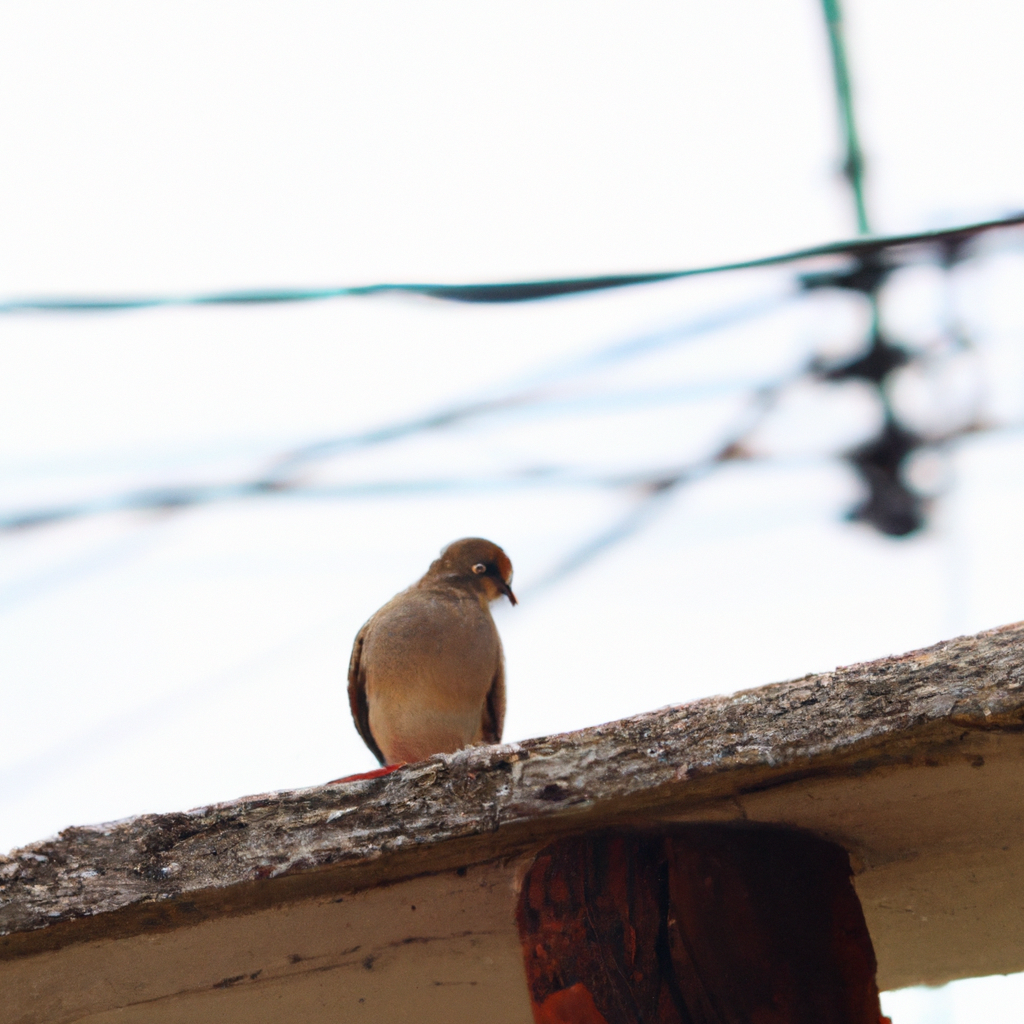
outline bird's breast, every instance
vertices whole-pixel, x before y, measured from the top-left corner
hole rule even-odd
[[[416,600],[396,601],[380,610],[365,641],[364,660],[371,674],[397,682],[421,679],[447,684],[453,691],[476,687],[485,676],[489,686],[501,652],[500,640],[490,614],[474,600],[455,600],[431,596],[418,596]]]
[[[453,598],[443,594],[414,592],[401,595],[376,614],[364,642],[363,659],[371,731],[389,760],[419,760],[423,752],[452,751],[481,740],[483,706],[502,659],[500,638],[488,611],[474,598]]]

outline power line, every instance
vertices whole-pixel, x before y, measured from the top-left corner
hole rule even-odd
[[[589,352],[552,363],[531,372],[511,384],[497,389],[492,397],[458,403],[441,410],[360,433],[319,440],[297,448],[277,458],[263,475],[264,485],[276,485],[287,474],[311,462],[331,457],[349,449],[370,447],[398,440],[416,434],[448,428],[473,419],[546,403],[550,396],[545,390],[558,382],[582,375],[589,371],[641,357],[678,343],[687,341],[761,317],[797,297],[795,293],[771,296],[710,313],[699,318],[611,343]]]
[[[921,501],[898,480],[897,471],[906,456],[921,445],[921,439],[900,427],[894,418],[886,395],[881,395],[886,414],[882,435],[845,456],[869,482],[869,497],[850,517],[867,520],[884,531],[902,535],[919,527]],[[836,94],[843,126],[846,155],[843,171],[852,189],[859,233],[870,234],[863,187],[864,162],[856,127],[839,0],[822,0],[831,49]],[[871,362],[873,356],[886,353],[879,329],[877,290],[886,275],[882,265],[883,248],[857,248],[858,266],[840,276],[826,274],[805,282],[809,287],[834,285],[853,288],[867,293],[873,308],[872,347],[864,359],[853,361],[838,372],[845,376],[869,376],[880,389],[883,375],[907,360],[902,350],[887,346],[898,357],[873,377],[865,373],[860,364]],[[537,587],[542,588],[573,572],[609,548],[634,535],[648,524],[654,511],[677,486],[693,478],[693,472],[684,472],[653,488],[620,519],[572,552]],[[708,471],[742,449],[745,440],[773,406],[785,383],[754,392],[756,413],[752,425],[740,431],[702,466]],[[948,253],[960,250],[964,235],[942,243]],[[854,254],[852,246],[845,251]]]
[[[666,471],[628,480],[620,477],[617,482],[641,489],[640,495],[626,512],[567,554],[547,573],[523,591],[522,596],[532,595],[559,583],[611,548],[631,538],[647,527],[667,505],[666,499],[685,485],[703,478],[728,463],[737,461],[779,464],[781,460],[770,456],[759,456],[745,449],[745,442],[769,412],[786,387],[800,379],[802,374],[765,388],[756,397],[748,427],[738,431],[712,455],[680,469]],[[944,452],[960,439],[981,434],[1019,433],[1024,429],[1024,422],[986,425],[970,424],[919,446]],[[906,514],[906,510],[888,494],[879,500],[877,487],[870,486],[865,502],[846,516],[852,520],[863,520],[876,527],[880,526],[864,507],[873,502],[881,506],[870,510],[875,515],[893,517],[894,512]],[[846,461],[854,462],[866,445],[844,456]],[[837,456],[833,454],[823,458],[830,461]]]
[[[661,497],[731,461],[779,462],[771,456],[760,456],[746,448],[747,440],[768,414],[786,388],[802,380],[839,381],[853,377],[882,381],[890,370],[870,349],[868,355],[830,371],[813,361],[772,384],[749,385],[750,403],[737,428],[708,456],[676,466],[604,473],[559,465],[500,474],[317,484],[294,479],[269,479],[266,474],[237,481],[151,487],[84,501],[0,514],[0,532],[15,532],[97,515],[121,512],[163,512],[256,498],[280,497],[310,500],[356,500],[372,498],[393,498],[499,490],[580,487],[640,492],[636,508],[565,559],[551,580],[580,566],[617,541],[632,535],[648,521],[647,503],[654,509]],[[908,456],[919,449],[943,450],[962,437],[1024,429],[1024,423],[987,424],[976,421],[942,435],[923,438],[899,426],[887,402],[881,432],[855,449],[826,456],[846,460],[864,479],[869,491],[866,501],[851,513],[850,518],[861,519],[890,535],[902,536],[923,526],[924,500],[907,488],[900,473]],[[682,392],[683,399],[693,399],[692,392]],[[547,578],[536,586],[547,586]]]
[[[864,193],[864,160],[856,124],[845,44],[842,15],[839,0],[822,0],[829,39],[832,59],[834,83],[842,125],[846,153],[843,171],[850,185],[854,201],[859,233],[865,236],[870,232]]]
[[[264,470],[247,478],[210,483],[176,484],[138,489],[95,499],[0,514],[0,531],[14,531],[66,522],[73,519],[122,511],[167,511],[283,493],[344,497],[377,494],[417,493],[465,488],[467,482],[439,480],[345,485],[327,489],[305,486],[293,476],[299,469],[343,453],[392,443],[418,434],[431,433],[504,412],[544,406],[553,397],[548,389],[554,384],[600,367],[620,363],[757,318],[796,298],[797,292],[757,299],[742,306],[716,311],[694,320],[611,343],[577,357],[561,360],[532,372],[519,382],[495,390],[491,397],[461,402],[422,416],[401,420],[371,430],[314,441],[276,456]],[[691,401],[701,394],[679,392],[678,400]]]
[[[284,289],[255,289],[202,294],[129,297],[40,297],[0,301],[0,314],[33,313],[94,313],[191,306],[240,306],[318,301],[347,297],[366,297],[391,294],[414,295],[455,302],[489,304],[516,303],[676,280],[696,276],[779,265],[825,256],[845,255],[861,259],[878,259],[891,249],[907,246],[961,244],[982,233],[997,229],[1024,225],[1024,212],[1005,217],[940,230],[839,241],[754,259],[687,269],[657,272],[524,281],[454,285],[402,283],[381,283],[358,286]]]
[[[681,487],[707,475],[728,462],[749,457],[746,445],[755,430],[764,420],[786,388],[807,375],[807,368],[803,366],[798,373],[788,374],[772,384],[765,385],[755,391],[737,424],[720,445],[705,458],[668,472],[650,476],[644,483],[640,497],[625,514],[572,551],[547,574],[530,588],[531,593],[545,589],[577,571],[610,548],[630,538],[646,527],[666,504],[666,499]]]

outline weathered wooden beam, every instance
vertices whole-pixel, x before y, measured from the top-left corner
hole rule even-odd
[[[608,827],[745,819],[803,827],[847,849],[878,956],[882,988],[1024,968],[1024,788],[1024,624],[938,644],[927,650],[662,710],[575,733],[435,757],[383,778],[254,797],[179,814],[147,815],[103,826],[71,829],[0,859],[0,955],[21,978],[38,955],[54,970],[85,955],[73,951],[102,939],[110,957],[123,945],[132,964],[156,955],[151,936],[173,945],[216,933],[244,914],[253,930],[260,922],[354,892],[368,907],[388,882],[412,893],[435,877],[468,869],[515,880],[517,861],[560,837]],[[228,960],[220,946],[207,952],[204,966],[225,962],[225,979],[274,974],[255,953]],[[152,989],[166,999],[184,983],[168,978]],[[346,964],[340,949],[324,955]],[[516,943],[509,909],[508,942]]]

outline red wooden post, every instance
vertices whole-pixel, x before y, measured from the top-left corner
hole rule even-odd
[[[665,833],[600,833],[558,841],[539,854],[525,880],[517,913],[536,1024],[880,1024],[873,948],[851,880],[848,856],[840,847],[805,833],[776,828],[710,825],[677,828]]]

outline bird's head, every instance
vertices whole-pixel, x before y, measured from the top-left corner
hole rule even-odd
[[[505,594],[514,606],[517,602],[510,585],[513,573],[510,559],[498,545],[481,538],[465,538],[453,542],[443,549],[439,558],[431,566],[427,576],[441,577],[470,586],[492,601]]]

